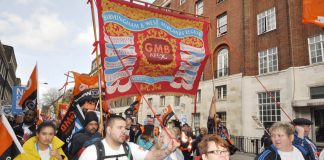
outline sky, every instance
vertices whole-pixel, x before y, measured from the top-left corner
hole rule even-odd
[[[66,78],[64,74],[70,71],[75,71],[81,73],[89,73],[91,68],[91,61],[95,58],[95,54],[91,55],[93,48],[94,37],[92,23],[90,5],[87,4],[87,0],[0,0],[0,40],[2,44],[13,46],[18,66],[16,73],[17,77],[21,78],[21,84],[26,84],[33,69],[36,63],[38,67],[38,76],[40,95],[44,94],[50,88],[61,88],[65,82]],[[141,0],[152,3],[155,0]],[[48,83],[47,85],[42,83]]]

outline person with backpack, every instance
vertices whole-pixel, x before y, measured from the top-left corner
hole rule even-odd
[[[116,115],[112,115],[107,121],[106,134],[105,138],[101,141],[94,144],[86,148],[80,156],[79,160],[90,160],[88,159],[95,160],[117,160],[115,159],[122,160],[144,160],[142,159],[151,160],[162,160],[170,154],[175,151],[179,144],[178,142],[173,139],[168,145],[165,149],[158,149],[149,151],[145,150],[141,147],[134,143],[130,142],[126,142],[126,120],[121,116]]]
[[[81,154],[87,146],[94,144],[96,142],[101,141],[102,138],[100,133],[98,131],[99,127],[97,114],[94,112],[90,111],[85,113],[85,128],[79,132],[73,135],[70,148],[69,151],[69,159],[74,160],[74,159],[78,159]]]

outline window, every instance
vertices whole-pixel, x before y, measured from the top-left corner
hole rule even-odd
[[[321,86],[317,87],[311,87],[310,89],[310,93],[311,99],[317,99],[324,98],[324,86]]]
[[[227,95],[227,86],[225,85],[221,85],[223,86],[218,86],[216,87],[217,93],[217,99],[222,100],[226,99]]]
[[[186,1],[187,0],[180,0],[180,5],[184,4]]]
[[[151,107],[152,107],[153,101],[153,99],[152,98],[148,98],[148,102]]]
[[[227,14],[226,12],[222,14],[217,17],[217,37],[219,37],[227,33]]]
[[[217,69],[218,67],[217,73],[217,77],[221,77],[229,75],[228,74],[228,49],[226,48],[222,49],[221,49],[218,54],[218,62],[217,67],[218,65]]]
[[[226,112],[216,112],[221,121],[221,124],[225,126],[226,126]]]
[[[278,63],[277,48],[271,48],[264,51],[259,52],[259,74],[263,74],[272,72],[277,71],[278,71]]]
[[[193,113],[193,127],[196,128],[200,128],[200,113]]]
[[[127,100],[127,105],[126,103],[127,106],[131,105],[133,100],[132,101],[133,97],[128,97]]]
[[[278,105],[280,104],[280,91],[271,91],[271,96],[267,93],[266,92],[258,93],[258,104],[259,114],[259,118],[261,122],[274,122],[281,121],[280,107],[276,105]],[[276,103],[277,101],[277,104]]]
[[[258,35],[271,31],[275,29],[276,29],[276,20],[275,7],[258,14],[257,17],[257,21]]]
[[[313,131],[315,131],[315,136],[314,136],[316,140],[317,143],[324,143],[324,135],[323,137],[324,129],[324,109],[319,109],[315,108],[314,111],[314,118],[315,122]]]
[[[197,95],[196,102],[199,103],[201,102],[201,90],[199,89],[198,88],[197,93],[196,97]]]
[[[173,105],[178,106],[180,105],[180,96],[176,96],[174,97],[175,99],[175,104]]]
[[[203,13],[203,0],[198,0],[196,3],[196,15],[202,15]]]
[[[165,107],[165,96],[160,96],[160,107]]]
[[[309,55],[310,59],[310,64],[321,63],[319,62],[324,62],[323,60],[324,54],[324,34],[322,34],[320,35],[308,38]]]

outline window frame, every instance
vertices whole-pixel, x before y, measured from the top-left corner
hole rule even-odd
[[[160,107],[165,107],[165,96],[160,96]]]
[[[276,11],[275,7],[273,7],[269,9],[262,12],[258,14],[257,15],[257,33],[258,35],[262,35],[263,34],[271,31],[276,29]]]
[[[223,48],[221,49],[220,49],[217,56],[218,56],[217,59],[217,77],[221,77],[228,76],[228,48]]]
[[[311,64],[315,64],[324,62],[324,34],[320,34],[318,35],[312,36],[308,38],[307,39],[308,45],[309,59],[309,63]],[[315,50],[310,49],[313,48],[310,46],[314,45],[315,46]],[[314,56],[312,56],[312,51],[315,51]],[[318,45],[317,47],[318,43],[320,45],[319,47],[321,48],[317,49]],[[321,61],[318,60],[318,57],[321,57]],[[317,51],[320,51],[320,55],[318,55]],[[316,38],[319,37],[318,40],[320,41],[316,41]],[[312,61],[312,59],[314,59],[315,57],[315,62]]]
[[[216,23],[217,29],[217,37],[222,37],[220,36],[226,35],[227,31],[228,26],[227,28],[228,23],[226,22],[228,22],[227,19],[227,12],[225,12],[221,14],[216,17],[217,19]],[[221,27],[222,28],[225,27],[225,31],[224,32],[220,32]],[[220,24],[220,22],[221,22],[224,21],[224,24]],[[222,19],[224,18],[225,20]]]
[[[261,51],[258,52],[258,67],[259,75],[271,73],[276,72],[279,70],[278,61],[279,61],[278,52],[278,48],[276,47],[272,47],[274,48],[271,48]],[[276,63],[273,62],[275,61]]]
[[[281,111],[279,106],[276,105],[280,105],[281,100],[280,94],[280,90],[273,90],[275,91],[270,91],[271,96],[267,94],[269,93],[267,92],[261,92],[257,93],[258,109],[258,117],[259,119],[262,123],[267,122],[276,122],[281,121]],[[272,97],[276,97],[275,98],[276,101],[273,100]]]
[[[217,92],[217,100],[226,100],[227,98],[227,85],[219,85],[221,86],[216,86],[215,88]]]
[[[197,0],[195,4],[196,12],[195,11],[196,15],[201,15],[199,16],[203,15],[203,9],[204,7],[203,0]],[[201,5],[201,6],[198,5],[202,4]]]

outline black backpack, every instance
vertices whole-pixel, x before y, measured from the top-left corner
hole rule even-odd
[[[106,158],[111,158],[116,157],[116,160],[118,160],[118,157],[122,157],[127,156],[128,158],[128,160],[133,160],[132,154],[131,154],[129,145],[128,145],[125,141],[122,145],[125,152],[124,154],[112,155],[106,156],[105,154],[105,150],[102,142],[100,141],[94,144],[96,148],[97,152],[97,159],[100,160],[104,160]]]

